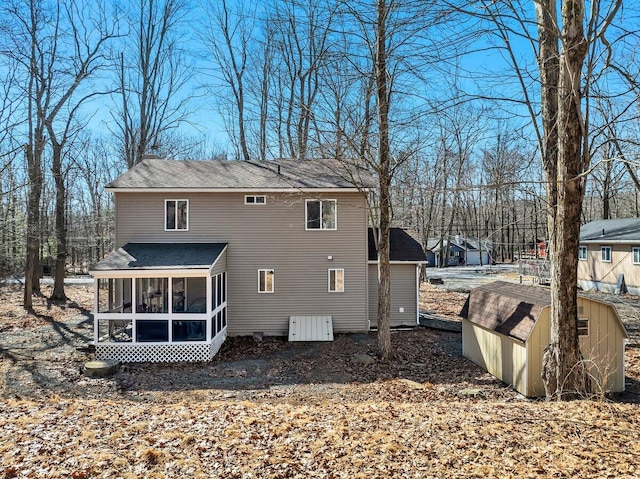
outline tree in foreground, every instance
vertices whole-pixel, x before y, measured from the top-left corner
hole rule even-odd
[[[599,7],[605,2],[596,2],[592,5],[588,28],[589,38],[585,37],[584,24],[586,20],[584,0],[561,0],[561,25],[557,23],[557,0],[534,0],[538,30],[538,60],[542,90],[543,162],[546,178],[548,202],[548,227],[550,236],[551,274],[551,342],[545,350],[543,361],[543,377],[547,398],[572,399],[580,397],[588,392],[589,384],[579,348],[578,334],[577,285],[577,267],[579,243],[580,216],[586,185],[586,175],[591,162],[587,143],[588,119],[583,113],[582,101],[589,91],[589,72],[583,76],[587,54],[604,33],[620,6],[621,0],[608,3],[609,10],[602,16]],[[582,84],[583,77],[587,79],[586,85]]]

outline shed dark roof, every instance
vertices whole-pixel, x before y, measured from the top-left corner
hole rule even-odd
[[[582,226],[580,230],[580,243],[614,243],[635,244],[640,243],[640,218],[625,218],[623,219],[614,219],[593,221]]]
[[[134,270],[155,269],[206,269],[210,268],[225,248],[227,243],[128,243],[112,253],[91,268],[92,271]]]
[[[407,231],[401,228],[391,228],[390,235],[390,261],[413,262],[426,262],[426,256],[419,242],[414,239]],[[368,229],[368,259],[371,261],[377,261],[377,251],[372,228]]]
[[[144,160],[109,184],[107,188],[160,189],[307,189],[370,187],[374,186],[373,178],[366,170],[342,161],[328,159],[300,160],[282,160],[262,162],[229,161],[223,160],[199,161],[187,161],[158,159]]]
[[[550,290],[546,288],[523,285],[501,281],[497,281],[473,289],[470,294],[462,311],[461,316],[478,325],[524,342],[527,340],[541,311],[551,304],[551,297]]]

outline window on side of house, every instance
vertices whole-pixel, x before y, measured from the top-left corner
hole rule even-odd
[[[328,269],[328,292],[344,292],[344,269]]]
[[[306,224],[305,228],[308,230],[337,230],[337,200],[306,200],[306,210],[305,214],[306,218]]]
[[[579,318],[578,321],[578,336],[588,336],[589,334],[589,319],[587,318]]]
[[[587,259],[587,247],[585,246],[579,246],[579,252],[578,259],[584,261],[588,260]]]
[[[258,293],[274,293],[274,283],[275,275],[273,269],[258,269]]]
[[[611,262],[611,247],[609,246],[604,246],[602,247],[601,248],[601,261],[604,262]]]
[[[167,199],[165,202],[165,230],[167,231],[188,230],[188,218],[189,200],[181,200]]]
[[[633,260],[633,264],[638,265],[640,265],[640,247],[633,247],[632,250]]]
[[[262,205],[266,204],[266,196],[264,195],[246,195],[245,198],[244,203],[247,205]]]

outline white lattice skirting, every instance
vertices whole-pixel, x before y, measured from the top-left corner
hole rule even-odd
[[[209,361],[216,355],[226,338],[226,329],[221,332],[209,343],[152,344],[151,343],[141,344],[116,344],[112,343],[96,345],[96,359],[102,360],[109,359],[125,362],[204,362]]]

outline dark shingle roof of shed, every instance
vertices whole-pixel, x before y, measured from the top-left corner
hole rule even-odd
[[[391,228],[390,233],[390,261],[418,262],[422,262],[426,261],[426,256],[419,242],[414,239],[407,231],[401,228]],[[377,252],[372,228],[368,228],[368,259],[371,261],[377,261]]]
[[[479,287],[472,290],[462,311],[461,315],[470,321],[483,327],[514,338],[523,342],[527,340],[541,311],[552,303],[549,289],[541,287],[528,286],[501,281],[497,281]]]
[[[582,226],[580,230],[580,241],[587,243],[640,243],[640,218],[624,218],[622,219],[613,219],[593,221]]]
[[[127,243],[127,244],[113,252],[90,269],[94,271],[131,270],[152,269],[209,269],[225,248],[226,243]]]
[[[326,159],[302,160],[282,160],[263,162],[230,161],[222,160],[200,161],[189,161],[158,159],[145,159],[109,184],[108,188],[124,188],[205,189],[209,188],[224,189],[279,189],[338,188],[371,187],[375,184],[370,174],[363,169],[337,160]]]

